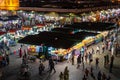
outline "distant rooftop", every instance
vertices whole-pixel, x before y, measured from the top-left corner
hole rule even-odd
[[[113,2],[103,1],[92,1],[86,0],[88,1],[84,0],[81,1],[77,0],[20,0],[20,7],[33,7],[48,8],[57,8],[64,9],[62,8],[67,9],[77,9],[94,7],[107,6],[116,5],[118,4],[114,2],[113,4]]]

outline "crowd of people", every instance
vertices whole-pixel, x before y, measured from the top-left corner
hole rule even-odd
[[[114,36],[118,33],[116,32],[112,34],[107,36],[107,38],[104,38],[101,44],[97,44],[97,45],[96,49],[92,47],[91,49],[90,47],[90,51],[87,46],[85,49],[84,54],[80,54],[84,52],[81,51],[80,49],[80,53],[77,57],[76,59],[75,57],[77,56],[73,53],[72,52],[71,58],[66,61],[69,62],[73,65],[75,65],[75,59],[77,60],[77,65],[76,69],[78,69],[82,67],[82,69],[84,73],[82,80],[86,80],[90,78],[90,77],[94,80],[112,80],[112,78],[110,74],[111,72],[112,74],[113,63],[114,65],[113,61],[114,63],[114,58],[116,54],[113,54],[116,52],[112,52],[112,47],[113,47],[117,44],[114,44],[118,41],[116,40],[117,36]],[[104,59],[104,67],[107,68],[105,67],[109,68],[109,72],[107,75],[104,71],[100,70],[99,66],[100,62],[99,57],[96,57],[94,60],[93,56],[94,54],[98,55],[105,54]],[[69,80],[69,71],[68,67],[70,66],[67,66],[64,71],[65,72],[60,72],[59,78],[61,79],[59,80]],[[51,73],[53,69],[55,73],[56,71],[55,67],[55,63],[50,57],[49,62],[49,68],[48,72],[50,72]],[[39,74],[41,75],[44,70],[46,66],[40,61],[39,70]],[[92,65],[93,62],[95,62],[95,67],[96,65],[95,69]],[[109,54],[104,53],[107,51],[109,51]],[[89,64],[89,67],[86,66],[86,64]],[[95,71],[98,71],[96,76]]]
[[[8,63],[10,62],[9,59],[9,55],[7,51],[3,49],[0,51],[2,54],[1,55],[3,56],[0,56],[0,67],[2,67],[10,64]]]
[[[2,80],[4,75],[4,70],[2,68],[9,65],[10,61],[9,55],[7,51],[3,49],[1,49],[0,52],[1,56],[0,57],[0,80]]]
[[[109,67],[109,72],[111,73],[112,71],[114,60],[115,55],[118,55],[113,53],[116,53],[114,52],[116,48],[116,47],[120,47],[120,45],[118,43],[117,39],[117,35],[118,31],[120,31],[119,27],[113,34],[107,36],[107,38],[104,38],[102,42],[102,44],[98,45],[97,46],[95,50],[95,48],[91,48],[89,52],[88,47],[85,46],[85,48],[84,52],[79,51],[81,52],[80,53],[77,57],[77,58],[74,57],[77,55],[73,54],[72,54],[70,59],[68,59],[69,63],[70,61],[72,65],[75,65],[75,60],[76,58],[77,60],[77,67],[76,67],[77,69],[81,68],[82,65],[82,69],[84,73],[82,80],[86,80],[90,78],[90,75],[93,79],[94,80],[110,80],[113,78],[108,74],[106,74],[100,70],[99,69],[99,65],[100,61],[98,57],[97,56],[94,60],[93,55],[95,54],[99,54],[97,55],[104,54],[105,54],[105,50],[108,50],[110,53],[110,55],[106,54],[104,57],[104,67],[110,66]],[[22,51],[22,45],[19,50],[19,57],[23,59],[22,60],[20,72],[21,75],[26,77],[27,76],[29,72],[29,68],[28,63],[29,57],[28,53],[24,52],[23,54]],[[9,58],[9,54],[5,51],[7,50],[2,49],[1,51],[2,55],[2,58],[0,55],[0,65],[3,66],[9,65],[10,62]],[[68,68],[70,66],[66,67],[65,68],[64,72],[60,72],[59,78],[61,79],[59,80],[69,80],[69,72],[70,72]],[[51,59],[53,58],[49,58],[48,65],[49,63],[49,68],[48,70],[49,74],[50,72],[51,74],[54,69],[54,73],[56,72],[54,60]],[[39,73],[39,75],[43,75],[42,74],[44,71],[46,66],[44,65],[42,61],[40,61],[38,69]],[[112,22],[112,21],[117,23],[119,18],[120,17],[113,17],[110,19],[106,19],[105,23],[106,22]],[[96,67],[95,69],[92,65],[93,61],[95,61],[95,65]],[[95,70],[99,70],[96,76],[95,75],[94,71],[97,71]],[[90,67],[90,68],[85,66],[88,62]]]

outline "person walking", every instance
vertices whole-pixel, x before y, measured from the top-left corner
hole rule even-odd
[[[91,65],[90,72],[90,73],[93,72],[93,67]]]
[[[106,51],[108,48],[108,42],[109,41],[105,40],[105,44],[104,44]]]
[[[85,72],[86,77],[88,77],[89,71],[86,67]]]
[[[105,45],[103,43],[102,45],[102,53],[104,53],[105,49]]]
[[[92,60],[92,55],[89,51],[88,57],[89,61],[89,65],[90,65],[93,59]]]
[[[72,55],[72,65],[74,65],[74,55]]]
[[[81,55],[80,53],[77,59],[77,70],[80,66],[81,62]]]
[[[67,66],[66,65],[64,72],[64,80],[69,80],[69,71]]]
[[[111,76],[109,74],[106,79],[107,80],[111,80]]]
[[[71,62],[70,61],[71,55],[71,53],[67,53],[67,63]]]
[[[109,72],[112,73],[113,64],[114,60],[114,56],[112,54],[110,64]]]
[[[81,58],[82,64],[84,61],[84,56],[82,56]]]
[[[100,55],[100,47],[98,45],[96,49],[96,54],[99,53]]]
[[[95,75],[93,73],[93,67],[91,65],[90,72],[91,77],[95,80]]]
[[[96,70],[98,68],[99,62],[99,58],[97,56],[96,61]]]
[[[83,67],[83,72],[85,67],[84,62],[82,62],[82,63]]]
[[[109,62],[109,55],[107,53],[106,58],[106,63],[108,66]]]
[[[86,64],[87,62],[88,54],[86,52],[85,59]]]
[[[9,64],[9,55],[6,55],[6,60],[8,66]]]
[[[40,60],[39,71],[39,75],[41,75],[44,70],[45,67],[44,66],[42,62]]]
[[[101,75],[102,77],[101,71],[99,71],[97,76],[97,80],[101,80]]]
[[[91,53],[94,54],[95,53],[93,47]]]
[[[85,76],[81,79],[83,80],[87,80],[86,76],[84,75]]]
[[[50,59],[49,63],[50,69],[50,73],[51,73],[53,69],[55,74],[56,71],[55,66],[55,65],[52,59]]]
[[[22,49],[20,47],[19,52],[19,56],[21,59],[22,55]]]
[[[106,54],[104,57],[104,67],[106,67],[107,60],[106,59]]]
[[[2,66],[6,66],[7,62],[6,63],[6,58],[4,56],[2,59]]]
[[[106,76],[104,72],[103,72],[102,76],[102,80],[106,80]]]
[[[64,80],[64,75],[61,71],[59,77],[60,79],[58,80]]]
[[[113,47],[115,46],[112,46],[111,51],[111,55],[114,55],[115,48]]]
[[[3,80],[3,71],[1,67],[0,70],[0,80]]]

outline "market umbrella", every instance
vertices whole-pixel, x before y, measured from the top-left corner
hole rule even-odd
[[[11,29],[7,32],[12,33],[14,33],[18,30],[16,29]]]

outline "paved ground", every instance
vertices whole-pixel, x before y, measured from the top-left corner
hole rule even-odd
[[[58,65],[57,63],[55,67],[57,72],[56,73],[52,73],[49,75],[47,71],[48,71],[48,64],[47,66],[48,62],[47,61],[43,64],[47,65],[44,67],[46,67],[44,72],[43,72],[42,76],[40,76],[38,75],[38,71],[39,61],[37,61],[33,63],[29,63],[29,66],[32,68],[30,69],[31,75],[31,80],[59,80],[59,74],[62,70],[63,73],[65,67],[68,66],[69,70],[70,79],[68,80],[82,80],[82,78],[84,74],[82,67],[82,64],[79,69],[76,69],[76,65],[77,66],[75,62],[75,65],[71,65],[71,63],[63,62],[59,62]],[[20,69],[20,65],[22,60],[20,60],[22,59],[17,56],[19,55],[11,55],[10,58],[10,65],[5,67],[4,69],[5,79],[6,80],[17,80],[17,76]],[[93,66],[94,70],[94,74],[97,75],[98,71],[101,70],[101,71],[106,73],[108,76],[109,72],[109,69],[108,68],[104,68],[103,66],[103,62],[104,58],[103,56],[110,53],[109,51],[105,51],[105,53],[101,54],[94,54],[93,56],[95,60],[96,57],[99,57],[100,60],[99,69],[96,69],[95,66],[95,61],[94,59],[92,63],[91,65]],[[113,72],[114,73],[109,74],[112,76],[112,79],[110,80],[120,80],[120,57],[115,57]],[[99,43],[97,44],[89,47],[90,50],[91,48],[92,47],[95,49],[97,45],[101,45],[101,43]],[[19,43],[16,47],[11,48],[12,51],[16,50],[19,46],[20,47]],[[85,68],[86,66],[89,70],[90,65],[87,63],[85,63]],[[93,80],[89,75],[89,79],[87,80]],[[119,35],[119,42],[120,40],[120,33]]]

